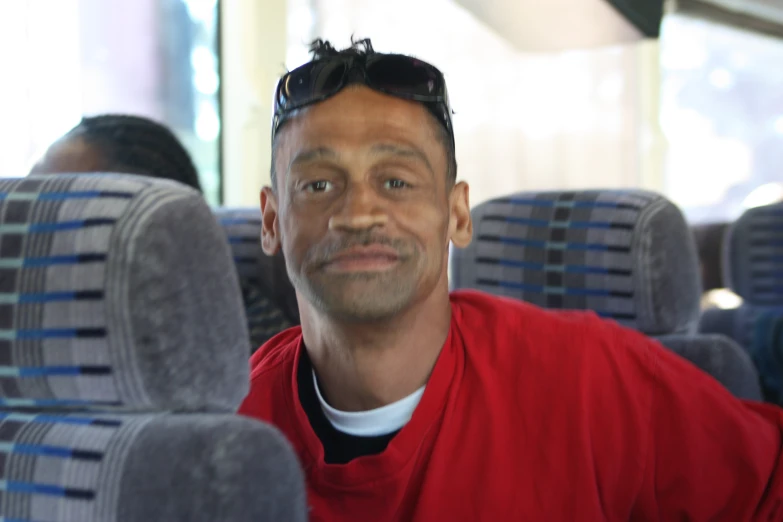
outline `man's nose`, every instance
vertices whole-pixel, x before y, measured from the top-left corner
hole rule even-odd
[[[383,226],[388,222],[387,210],[381,197],[372,187],[362,184],[356,184],[348,188],[338,211],[329,220],[329,230],[359,231]]]

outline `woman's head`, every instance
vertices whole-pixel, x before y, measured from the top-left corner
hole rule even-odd
[[[202,191],[197,172],[188,153],[176,137],[168,128],[147,118],[127,115],[101,115],[82,119],[80,123],[49,148],[43,158],[33,168],[30,174],[110,172],[142,175],[173,180]]]

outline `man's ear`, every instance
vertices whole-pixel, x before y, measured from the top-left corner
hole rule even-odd
[[[453,188],[449,199],[450,209],[449,238],[454,245],[459,248],[466,248],[471,242],[473,231],[473,227],[470,210],[469,195],[469,185],[465,182],[459,182]]]
[[[279,252],[281,247],[278,214],[278,203],[277,198],[271,187],[265,187],[261,189],[260,198],[260,202],[262,217],[262,222],[261,243],[264,253],[269,256],[273,256]]]

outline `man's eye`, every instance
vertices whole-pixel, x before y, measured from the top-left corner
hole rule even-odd
[[[407,183],[401,180],[397,179],[390,179],[385,182],[385,187],[389,189],[400,189],[408,187]]]
[[[333,188],[331,182],[325,181],[317,181],[310,183],[305,186],[305,190],[312,193],[323,192],[329,191]]]

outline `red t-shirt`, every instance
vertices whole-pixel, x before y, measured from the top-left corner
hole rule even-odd
[[[291,329],[272,339],[252,357],[251,390],[239,412],[274,424],[289,438],[306,472],[311,518],[313,522],[568,521],[783,521],[782,411],[772,406],[738,401],[708,375],[641,335],[583,312],[550,312],[516,301],[465,291],[452,294],[452,320],[449,334],[414,416],[380,454],[360,457],[341,465],[324,463],[322,447],[299,402],[295,371],[303,347],[300,329]]]

